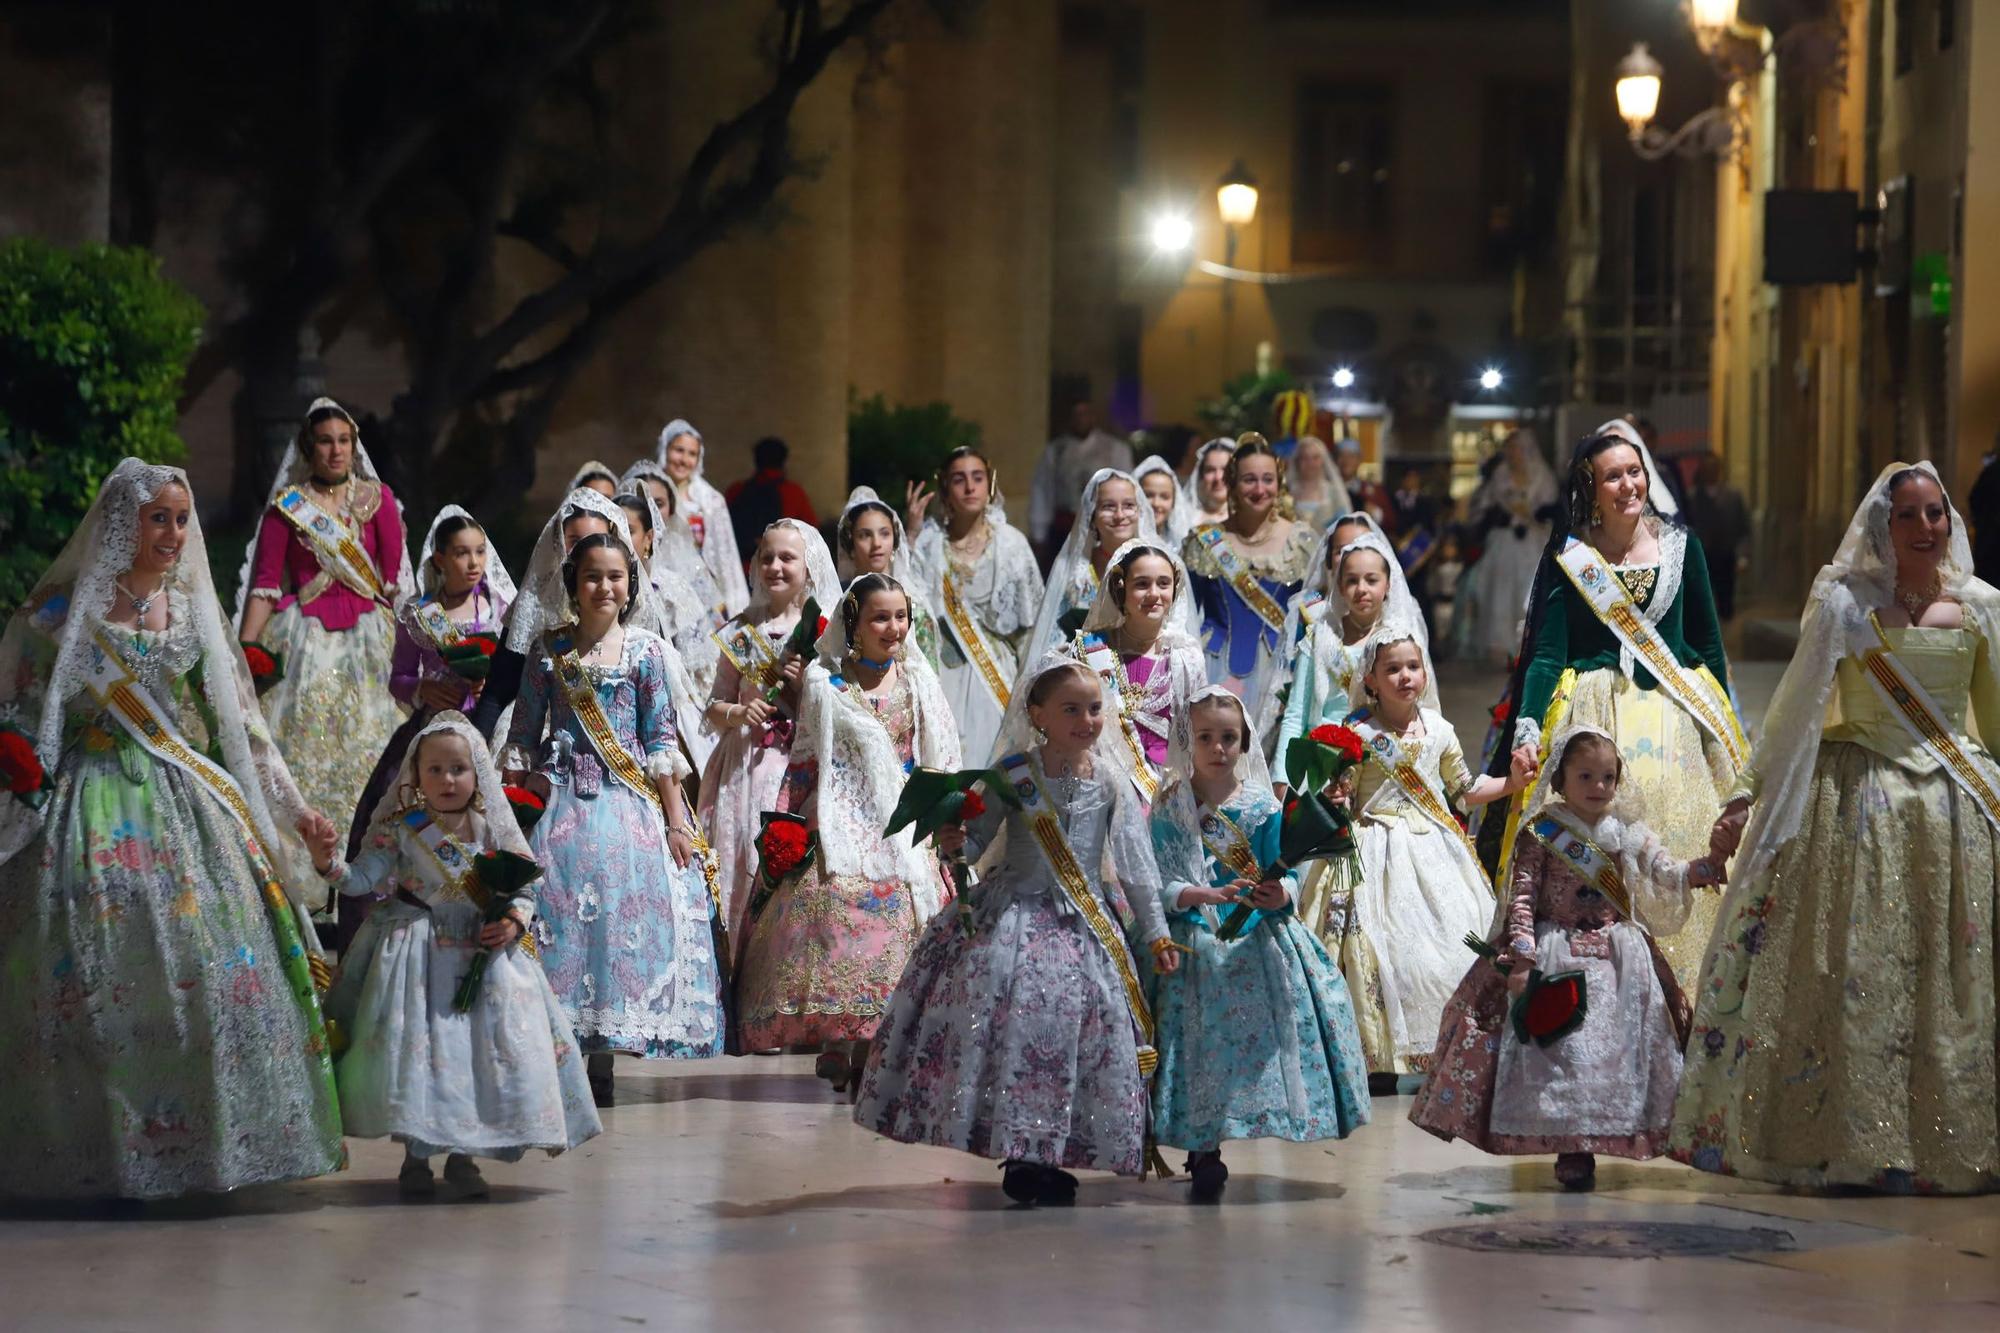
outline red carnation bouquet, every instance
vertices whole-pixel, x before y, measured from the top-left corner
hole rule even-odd
[[[1588,995],[1585,974],[1578,969],[1545,975],[1539,968],[1532,968],[1524,992],[1511,1004],[1510,1017],[1518,1042],[1545,1048],[1580,1027],[1587,1016]],[[1504,976],[1510,973],[1513,964],[1502,959],[1498,947],[1477,935],[1467,934],[1463,942],[1477,954],[1491,961],[1496,971]]]
[[[33,809],[40,809],[46,802],[53,788],[53,783],[41,762],[32,741],[24,733],[9,727],[0,727],[0,779],[4,779],[7,789],[15,798]]]
[[[1260,881],[1272,881],[1310,860],[1328,860],[1334,873],[1350,880],[1359,870],[1351,810],[1327,794],[1361,760],[1365,749],[1359,734],[1344,726],[1324,724],[1289,743],[1286,752],[1287,776],[1297,795],[1286,804],[1280,831],[1280,856],[1259,870]],[[1246,901],[1239,901],[1224,919],[1216,934],[1220,940],[1233,940],[1250,928],[1260,911]]]
[[[749,916],[754,920],[785,879],[799,872],[810,860],[817,848],[817,834],[800,815],[773,811],[762,814],[763,825],[755,843],[760,859],[756,892],[749,907]]]
[[[810,658],[814,654],[817,641],[826,629],[827,621],[821,613],[816,599],[808,597],[802,607],[799,620],[781,650],[778,661],[780,668],[788,657]],[[775,703],[783,687],[781,679],[772,683],[766,690],[764,696],[766,702]]]
[[[249,670],[255,691],[260,697],[285,677],[283,655],[258,642],[246,641],[239,645]]]
[[[490,673],[493,658],[500,646],[498,640],[488,634],[463,635],[459,640],[441,650],[440,655],[447,666],[468,682],[483,682]]]
[[[970,769],[951,771],[917,767],[908,778],[884,835],[893,836],[908,827],[913,841],[920,844],[945,826],[961,826],[987,812],[987,803],[979,788],[994,794],[1009,805],[1019,809],[1020,799],[998,769]],[[961,850],[948,858],[961,926],[968,939],[974,932],[969,896],[969,868]]]
[[[503,792],[523,836],[527,836],[546,810],[546,802],[532,790],[524,786],[504,785]]]

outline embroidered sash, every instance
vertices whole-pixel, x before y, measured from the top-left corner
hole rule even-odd
[[[447,832],[423,810],[410,810],[403,815],[402,822],[414,841],[430,855],[440,875],[443,890],[464,898],[484,912],[489,910],[489,893],[479,882],[472,861],[472,853],[456,838]],[[534,938],[524,925],[517,942],[529,957],[540,957]]]
[[[1364,714],[1350,716],[1347,724],[1362,737],[1366,760],[1375,764],[1386,773],[1411,804],[1442,830],[1460,842],[1477,859],[1476,850],[1440,794],[1431,785],[1412,756],[1405,750],[1396,737],[1368,722]]]
[[[1011,691],[1009,685],[999,668],[991,646],[959,590],[953,573],[947,568],[941,580],[945,616],[955,638],[998,704],[1004,709],[1011,703]]]
[[[1133,764],[1133,781],[1140,795],[1149,805],[1157,799],[1161,776],[1147,758],[1141,733],[1140,706],[1144,695],[1131,682],[1120,655],[1097,632],[1087,631],[1079,635],[1078,644],[1084,664],[1105,682],[1118,704],[1119,731]],[[1157,670],[1170,670],[1169,663],[1161,657]]]
[[[585,734],[606,769],[631,789],[645,798],[666,825],[668,818],[657,788],[619,740],[597,696],[595,687],[574,648],[573,627],[564,627],[548,635],[549,654],[559,682]],[[724,922],[719,891],[719,866],[714,853],[696,824],[690,822],[689,833],[708,891],[716,922]],[[752,628],[753,635],[761,641],[766,637]]]
[[[1150,1078],[1158,1063],[1153,1021],[1143,989],[1119,929],[1106,910],[1070,846],[1040,778],[1027,755],[1016,753],[1001,759],[1001,768],[1021,799],[1024,816],[1059,885],[1105,951],[1120,976],[1135,1024],[1140,1034],[1138,1061],[1142,1076]]]
[[[1206,549],[1238,596],[1258,618],[1274,630],[1281,630],[1284,622],[1284,610],[1263,587],[1228,542],[1221,525],[1209,525],[1196,530],[1195,537]]]
[[[412,601],[409,605],[410,620],[429,638],[433,647],[440,651],[457,644],[462,636],[459,626],[446,612],[440,603],[433,601]]]
[[[1634,920],[1630,895],[1616,860],[1587,835],[1552,815],[1544,815],[1528,825],[1531,835],[1562,861],[1587,884],[1599,891],[1627,921]]]
[[[260,837],[249,803],[233,775],[186,742],[170,713],[161,708],[145,686],[128,671],[112,644],[100,632],[94,639],[83,682],[97,701],[146,752],[188,775],[218,800],[237,825],[269,910],[291,916],[298,915],[278,879]],[[331,984],[331,971],[308,928],[301,928],[307,963],[315,989],[323,991]]]
[[[780,652],[758,626],[745,624],[725,628],[711,637],[740,675],[760,690],[767,689],[778,680],[781,667]]]
[[[1872,612],[1869,621],[1881,644],[1863,653],[1860,659],[1870,683],[1923,748],[1937,760],[1943,769],[1975,802],[1994,828],[2000,831],[2000,795],[1989,772],[1961,747],[1945,720],[1944,712],[1894,653],[1887,633]]]
[[[322,571],[360,595],[387,606],[392,604],[389,591],[384,587],[367,552],[346,526],[311,501],[298,486],[292,486],[281,493],[274,502],[277,510],[295,529],[309,548]]]
[[[1641,612],[1623,583],[1595,549],[1572,536],[1557,562],[1592,612],[1637,659],[1643,662],[1662,688],[1693,717],[1699,726],[1727,751],[1734,766],[1740,769],[1747,761],[1742,737],[1728,701],[1696,673],[1683,667],[1656,628]]]
[[[1325,618],[1331,604],[1328,598],[1317,592],[1302,594],[1298,606],[1298,610],[1302,633],[1321,623]]]

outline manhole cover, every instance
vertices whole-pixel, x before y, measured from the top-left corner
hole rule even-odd
[[[1710,1256],[1794,1249],[1791,1233],[1772,1228],[1736,1228],[1707,1225],[1659,1222],[1521,1221],[1451,1227],[1423,1233],[1419,1239],[1436,1244],[1476,1251],[1554,1254],[1611,1259],[1646,1259],[1685,1256]]]

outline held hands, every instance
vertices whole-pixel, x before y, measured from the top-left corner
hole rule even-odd
[[[1712,828],[1710,843],[1710,856],[1720,862],[1726,862],[1735,852],[1739,846],[1749,813],[1749,801],[1745,798],[1737,798],[1726,806]]]
[[[546,805],[552,794],[551,786],[544,774],[534,771],[515,769],[508,769],[503,772],[502,779],[504,784],[521,787],[532,792]]]
[[[1279,911],[1287,905],[1289,896],[1283,885],[1276,881],[1266,881],[1250,886],[1248,893],[1239,893],[1239,901],[1246,901],[1252,906],[1264,911]]]
[[[1687,880],[1689,887],[1711,887],[1723,883],[1721,874],[1716,864],[1711,858],[1703,857],[1690,862]]]
[[[491,949],[503,949],[509,947],[522,937],[523,929],[518,919],[510,916],[497,921],[484,924],[479,932],[478,943],[483,947]]]
[[[1533,781],[1537,770],[1539,756],[1534,746],[1523,746],[1514,750],[1511,755],[1507,791],[1511,794],[1526,789]]]
[[[802,656],[789,656],[780,671],[780,677],[788,693],[795,694],[801,684],[806,664]]]

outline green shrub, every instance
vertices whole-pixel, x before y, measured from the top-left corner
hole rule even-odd
[[[850,392],[848,438],[850,486],[870,486],[900,513],[907,482],[931,479],[953,448],[982,443],[979,424],[956,417],[947,403],[936,402],[920,405],[889,405],[881,393],[860,401]]]
[[[1251,373],[1240,376],[1225,383],[1221,397],[1203,402],[1197,407],[1197,414],[1206,427],[1216,435],[1236,436],[1248,431],[1268,431],[1272,405],[1278,393],[1297,386],[1292,376],[1280,370],[1262,374]]]
[[[86,513],[104,476],[128,454],[153,462],[179,462],[186,454],[177,430],[179,389],[202,326],[203,310],[191,296],[159,274],[158,259],[147,251],[90,245],[71,251],[25,236],[0,245],[0,608],[16,607]]]

